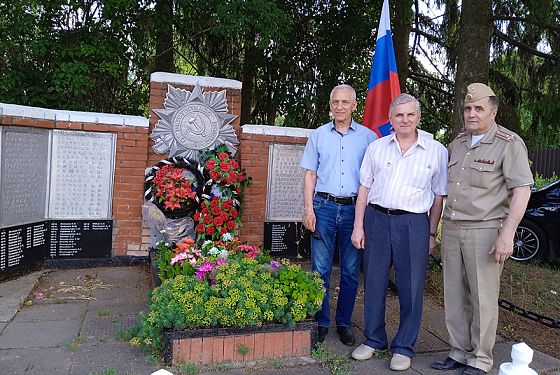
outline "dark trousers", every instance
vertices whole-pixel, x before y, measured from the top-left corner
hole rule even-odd
[[[387,348],[388,342],[385,326],[385,303],[390,267],[394,265],[395,275],[395,283],[397,287],[400,309],[400,322],[398,331],[391,344],[391,351],[410,357],[414,356],[413,348],[418,336],[422,316],[423,300],[423,293],[427,270],[429,242],[429,222],[427,214],[420,214],[408,213],[400,215],[389,215],[376,210],[368,206],[365,213],[364,226],[365,232],[364,267],[364,324],[365,344],[376,349]]]

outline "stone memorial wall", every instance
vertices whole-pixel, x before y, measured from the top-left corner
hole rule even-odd
[[[151,230],[143,223],[142,214],[144,171],[167,156],[156,154],[151,147],[154,142],[148,139],[158,120],[153,110],[163,108],[169,85],[190,91],[198,84],[206,91],[225,91],[230,115],[239,116],[241,104],[241,82],[207,77],[197,77],[165,73],[154,73],[151,77],[149,118],[108,114],[53,110],[0,103],[0,254],[0,274],[16,263],[23,264],[39,259],[42,253],[52,257],[100,257],[130,255],[146,256],[151,242]],[[299,160],[310,130],[306,129],[258,125],[240,125],[238,117],[231,123],[240,141],[237,158],[254,182],[246,189],[242,217],[244,225],[240,233],[241,240],[257,244],[265,242],[282,252],[293,251],[294,242],[300,245],[303,231],[301,227],[303,172],[299,167]]]
[[[70,218],[81,219],[106,219],[111,217],[111,203],[115,155],[115,134],[76,131],[54,130],[52,136],[52,147],[50,189],[48,211],[48,217],[54,219],[66,219]]]
[[[276,255],[283,256],[302,256],[306,257],[309,253],[309,239],[302,227],[301,222],[303,215],[303,171],[298,165],[309,134],[312,130],[308,129],[270,126],[264,125],[243,125],[241,136],[241,165],[253,179],[253,184],[246,189],[244,201],[251,203],[245,205],[242,212],[244,225],[241,231],[241,238],[252,243],[264,243],[266,248]]]
[[[305,146],[301,144],[289,144],[271,143],[269,147],[268,170],[268,185],[266,199],[267,204],[266,215],[266,221],[301,221],[303,214],[303,181],[304,171],[300,166],[300,162]]]
[[[46,207],[48,172],[49,131],[45,129],[0,126],[0,227],[45,219]]]
[[[29,268],[47,258],[100,258],[140,252],[142,238],[141,215],[143,171],[146,165],[148,142],[148,120],[141,117],[53,110],[0,103],[0,213],[0,279]]]

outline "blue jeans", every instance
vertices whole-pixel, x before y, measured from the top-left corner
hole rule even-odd
[[[351,242],[351,235],[353,230],[354,216],[354,204],[344,205],[338,204],[316,195],[313,202],[316,219],[316,232],[321,239],[311,238],[311,252],[312,270],[318,272],[323,280],[326,291],[321,310],[315,314],[315,318],[319,327],[330,327],[330,311],[329,307],[330,291],[330,278],[336,245],[338,245],[339,253],[340,277],[340,289],[335,318],[337,327],[352,327],[351,321],[359,280],[359,268],[362,257],[362,252],[356,249]]]
[[[391,344],[391,351],[410,357],[415,355],[413,348],[419,334],[423,305],[423,294],[428,262],[429,244],[429,222],[427,214],[408,214],[393,216],[378,211],[368,206],[365,213],[364,225],[365,235],[364,264],[364,326],[365,344],[375,349],[383,349],[387,347],[388,340],[385,328],[385,304],[390,266],[393,265],[395,270],[395,282],[397,287],[400,310],[400,321],[398,330]]]

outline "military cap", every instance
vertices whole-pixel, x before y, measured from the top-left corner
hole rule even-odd
[[[486,97],[496,96],[492,89],[486,85],[482,83],[474,83],[467,86],[467,93],[465,99],[465,103],[475,102]]]

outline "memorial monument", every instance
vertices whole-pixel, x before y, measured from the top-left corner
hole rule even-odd
[[[0,232],[0,278],[31,268],[47,259],[94,258],[111,257],[112,236],[111,202],[115,156],[115,135],[108,133],[41,129],[11,126],[2,126],[0,134]]]

